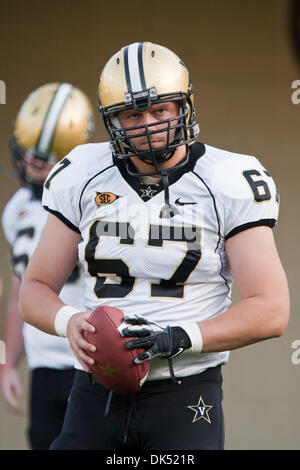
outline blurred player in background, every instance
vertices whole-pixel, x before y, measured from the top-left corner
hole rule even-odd
[[[152,450],[222,449],[224,445],[221,366],[228,361],[229,351],[282,334],[286,327],[289,315],[289,298],[286,278],[278,256],[271,228],[276,224],[279,206],[275,182],[256,158],[215,148],[197,141],[199,133],[193,101],[193,88],[187,68],[177,55],[165,47],[147,42],[126,45],[108,61],[101,74],[98,90],[99,105],[111,142],[88,144],[73,150],[65,159],[65,167],[56,166],[48,177],[43,194],[43,204],[50,213],[42,239],[30,262],[21,287],[20,306],[23,317],[47,332],[67,337],[78,361],[76,376],[70,397],[62,432],[52,445],[51,449],[129,449]],[[135,361],[150,361],[150,372],[141,390],[133,397],[112,394],[101,385],[90,380],[89,372],[93,360],[89,354],[95,347],[84,340],[83,331],[95,331],[88,321],[90,311],[100,305],[107,305],[121,309],[127,315],[122,335],[134,338],[127,342],[128,349],[146,349]],[[78,254],[84,268],[85,284],[85,313],[64,304],[57,294],[66,276],[77,262]],[[232,307],[230,295],[234,277],[242,300]]]
[[[26,354],[28,365],[32,372],[31,379],[29,440],[32,450],[48,449],[50,444],[60,431],[74,374],[74,356],[66,339],[47,334],[24,322],[18,313],[18,303],[20,284],[29,260],[43,232],[46,222],[47,214],[41,203],[43,184],[51,168],[76,146],[88,142],[92,135],[94,124],[92,107],[86,95],[79,89],[68,83],[49,83],[38,88],[25,99],[16,117],[13,136],[10,141],[11,154],[22,186],[7,203],[2,216],[3,231],[11,247],[11,291],[5,315],[6,364],[0,367],[0,382],[3,398],[9,409],[18,414],[24,413],[19,404],[19,397],[24,393],[17,368],[21,358]],[[83,281],[81,267],[77,264],[60,293],[62,299],[78,308],[83,308]]]

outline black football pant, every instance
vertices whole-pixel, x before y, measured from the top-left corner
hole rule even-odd
[[[28,432],[29,443],[32,450],[48,450],[51,444],[61,431],[67,406],[69,396],[74,380],[75,368],[63,370],[44,368],[37,368],[32,371],[31,380],[30,403],[30,420]]]
[[[224,431],[222,405],[222,383],[221,366],[209,369],[200,374],[183,378],[181,384],[174,383],[172,380],[146,381],[141,391],[135,395],[125,396],[118,395],[110,392],[98,383],[93,382],[91,375],[83,371],[77,371],[75,378],[68,405],[63,428],[60,435],[51,446],[51,450],[119,450],[123,451],[132,450],[181,450],[224,449]]]

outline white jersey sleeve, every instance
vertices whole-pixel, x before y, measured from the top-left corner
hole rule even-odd
[[[262,165],[257,158],[251,156],[241,155],[234,155],[234,157],[223,160],[213,168],[212,181],[214,194],[216,195],[218,207],[221,208],[220,227],[221,233],[226,240],[240,231],[256,226],[264,225],[272,227],[277,223],[279,208],[279,198],[273,178]]]
[[[66,224],[70,228],[75,231],[80,231],[78,230],[80,216],[79,211],[79,201],[80,191],[78,191],[78,186],[82,182],[81,173],[83,170],[84,164],[84,160],[81,160],[80,165],[78,165],[78,154],[79,147],[76,147],[62,160],[56,164],[49,174],[44,185],[42,204],[47,211],[54,214]]]
[[[107,166],[112,165],[112,155],[108,143],[92,143],[79,146],[72,150],[65,158],[55,165],[49,174],[44,185],[42,204],[47,211],[54,214],[70,228],[75,231],[80,233],[79,227],[82,214],[82,207],[81,200],[83,192],[90,179],[102,171]]]
[[[79,227],[82,214],[82,195],[90,179],[112,165],[112,154],[108,142],[80,145],[71,151],[65,158],[55,165],[49,174],[44,186],[42,204],[47,211],[54,214],[73,230],[80,233]]]
[[[4,234],[6,239],[10,245],[12,245],[16,235],[16,222],[18,218],[22,216],[24,206],[31,196],[31,191],[27,188],[23,187],[17,190],[17,191],[7,203],[2,214],[1,221]]]

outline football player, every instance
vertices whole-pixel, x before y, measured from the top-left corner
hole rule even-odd
[[[272,231],[278,216],[278,196],[273,179],[256,157],[233,153],[198,142],[199,130],[195,115],[192,85],[188,69],[176,54],[161,45],[145,42],[126,45],[108,61],[101,74],[98,89],[99,107],[111,142],[89,144],[76,148],[50,174],[44,187],[43,204],[50,213],[42,239],[30,262],[21,289],[20,305],[23,317],[42,330],[68,338],[78,361],[75,382],[71,395],[62,432],[52,445],[51,449],[222,449],[224,445],[221,366],[227,362],[231,350],[283,334],[289,317],[289,297],[286,279],[274,242]],[[128,348],[144,348],[135,362],[150,361],[150,372],[140,392],[130,397],[113,394],[91,379],[90,370],[93,360],[88,354],[96,348],[84,339],[83,332],[93,332],[95,328],[87,321],[91,310],[100,305],[109,305],[123,310],[126,318],[122,334],[131,338]],[[76,263],[78,254],[84,267],[85,287],[85,312],[80,312],[63,302],[57,295],[66,277]],[[230,297],[234,277],[242,299],[232,307]]]
[[[29,260],[43,232],[48,214],[42,206],[41,200],[43,184],[51,168],[76,146],[90,141],[93,130],[93,113],[90,101],[82,91],[68,83],[49,83],[38,88],[27,97],[20,108],[16,118],[13,135],[10,141],[11,155],[21,183],[21,187],[8,202],[2,215],[3,231],[11,247],[11,257],[12,275],[11,290],[5,317],[6,364],[0,367],[0,381],[2,394],[9,409],[19,414],[23,412],[19,403],[19,396],[23,394],[22,386],[17,367],[25,351],[31,374],[30,420],[28,436],[31,449],[48,449],[52,441],[60,432],[68,397],[74,376],[74,356],[66,339],[47,334],[23,321],[18,312],[18,300],[20,284]],[[60,294],[62,300],[73,305],[79,309],[83,309],[83,280],[81,268],[77,265],[67,281]]]

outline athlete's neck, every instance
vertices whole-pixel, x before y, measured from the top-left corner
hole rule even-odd
[[[164,161],[158,165],[159,170],[166,169],[174,167],[178,164],[185,158],[186,154],[186,150],[185,146],[180,146],[176,148],[173,156],[168,160]],[[147,163],[141,160],[137,157],[131,157],[131,161],[138,173],[151,173],[155,171],[155,166]],[[162,176],[159,174],[155,175],[151,175],[155,178],[159,178]]]

